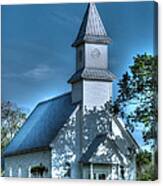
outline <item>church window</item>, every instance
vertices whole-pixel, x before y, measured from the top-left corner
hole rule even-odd
[[[106,175],[103,173],[104,174],[99,174],[98,176],[99,180],[105,180],[106,179]]]
[[[121,178],[124,179],[125,179],[124,175],[125,171],[123,166],[119,167],[121,168]]]
[[[18,177],[22,177],[22,170],[20,166],[18,169]]]
[[[12,177],[12,167],[10,167],[9,170],[9,177]]]
[[[66,174],[65,172],[64,177],[71,177],[71,166],[69,162],[66,162],[65,164],[65,168]]]
[[[48,168],[46,167],[41,163],[40,164],[35,166],[31,167],[31,171],[32,177],[44,177],[44,173],[45,175],[48,171]]]
[[[30,179],[32,175],[31,174],[31,166],[29,166],[28,169],[28,176]]]

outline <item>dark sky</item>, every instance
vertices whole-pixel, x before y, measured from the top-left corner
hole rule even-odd
[[[75,65],[75,49],[71,47],[71,43],[74,41],[80,26],[87,4],[47,4],[45,5],[14,5],[2,6],[2,99],[11,101],[22,107],[29,109],[31,111],[36,104],[42,100],[61,94],[70,90],[70,86],[67,84],[67,80],[74,71]],[[100,3],[96,4],[99,11],[108,34],[112,39],[112,43],[109,48],[109,69],[116,75],[118,80],[125,71],[128,70],[128,66],[133,63],[132,57],[139,53],[142,54],[145,52],[153,54],[153,10],[153,2],[119,3],[115,2],[113,3]],[[117,80],[114,84],[114,98],[117,93]]]

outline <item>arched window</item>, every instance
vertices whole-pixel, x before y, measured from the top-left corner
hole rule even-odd
[[[28,177],[31,178],[32,177],[31,172],[31,166],[29,166],[28,169]]]
[[[71,176],[71,166],[69,162],[66,162],[65,164],[65,168],[66,174],[65,172],[64,177],[66,177],[70,178]]]
[[[10,167],[9,170],[9,177],[12,177],[12,167]]]
[[[124,177],[125,171],[124,166],[120,166],[121,170],[121,178],[124,179],[125,179],[125,175]]]
[[[99,174],[98,176],[99,180],[105,180],[106,178],[106,174],[102,173],[104,174]]]
[[[48,168],[41,163],[38,165],[36,165],[31,167],[31,171],[29,172],[31,172],[31,176],[34,177],[44,177],[48,171]]]
[[[20,166],[18,168],[18,177],[22,177],[22,170]]]

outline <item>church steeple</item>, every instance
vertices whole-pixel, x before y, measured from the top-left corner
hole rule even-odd
[[[110,43],[111,39],[108,37],[105,29],[99,14],[94,3],[89,3],[85,14],[83,20],[78,34],[76,39],[72,45],[73,46],[75,47],[84,42],[93,43],[101,43],[106,44]]]
[[[82,100],[84,106],[99,106],[110,100],[110,97],[112,97],[112,87],[111,89],[112,81],[116,78],[108,69],[108,45],[111,41],[107,34],[99,14],[94,3],[90,3],[88,6],[81,25],[77,37],[72,46],[76,48],[76,69],[74,73],[68,81],[72,86],[72,102],[74,103]],[[91,103],[89,102],[91,99]]]

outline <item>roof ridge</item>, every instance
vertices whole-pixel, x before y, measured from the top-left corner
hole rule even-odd
[[[42,101],[37,104],[37,106],[51,101],[54,100],[56,100],[67,95],[71,93],[71,91],[64,93],[55,97],[50,98],[46,100]]]

